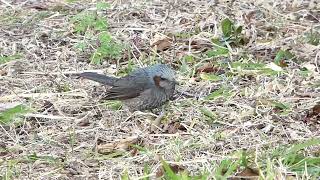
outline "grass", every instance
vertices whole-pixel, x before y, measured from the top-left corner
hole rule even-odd
[[[224,159],[219,163],[214,165],[215,169],[212,173],[205,172],[198,174],[196,179],[208,179],[210,175],[213,179],[226,179],[234,175],[238,171],[246,172],[241,175],[253,176],[256,178],[258,177],[262,179],[274,179],[279,175],[275,173],[279,171],[278,167],[280,166],[285,169],[289,172],[294,172],[296,177],[302,177],[310,179],[315,179],[320,176],[320,158],[316,156],[310,155],[306,155],[302,152],[310,147],[314,146],[319,147],[320,143],[320,139],[310,139],[305,142],[292,145],[288,147],[286,146],[284,147],[282,146],[275,149],[266,157],[264,155],[260,157],[254,157],[254,154],[249,152],[241,151],[235,153],[228,158]],[[160,160],[164,168],[164,175],[165,179],[192,179],[196,178],[188,175],[189,173],[185,171],[181,172],[174,172],[173,168],[169,166],[169,164],[163,160]],[[248,170],[250,166],[254,168],[254,158],[259,159],[256,165],[263,167],[255,167],[258,171],[249,173],[249,172],[244,170]]]
[[[18,54],[14,54],[16,55],[6,56],[4,56],[0,57],[0,64],[2,64],[15,60],[22,58],[22,55]]]
[[[320,176],[319,143],[319,118],[316,105],[320,103],[319,94],[320,82],[319,61],[319,24],[313,13],[316,8],[305,3],[292,5],[277,0],[264,5],[263,10],[258,4],[245,1],[221,2],[215,5],[201,1],[158,2],[137,1],[133,3],[125,1],[111,3],[84,1],[75,1],[39,3],[35,2],[18,3],[6,1],[0,5],[0,128],[0,179],[7,179],[66,179],[97,178],[118,179],[222,179],[248,177],[260,179],[316,179]],[[106,87],[75,77],[73,73],[85,70],[95,70],[102,73],[120,76],[126,75],[136,68],[156,63],[165,63],[176,69],[178,84],[176,98],[168,103],[159,124],[155,124],[156,117],[147,112],[131,114],[123,109],[121,101],[101,101]],[[168,48],[159,50],[152,46],[153,42],[164,43]],[[169,37],[172,41],[163,41],[158,35]],[[18,103],[22,105],[9,108],[10,103]],[[152,111],[158,116],[161,109]],[[106,144],[104,151],[99,151],[101,146]]]
[[[103,16],[97,13],[100,11],[108,9],[110,5],[106,3],[101,2],[96,4],[96,11],[89,11],[85,10],[75,15],[71,20],[74,25],[74,30],[79,34],[85,34],[84,38],[80,36],[79,38],[84,39],[77,43],[75,47],[80,50],[83,51],[88,48],[93,46],[95,49],[91,56],[91,63],[98,64],[102,63],[103,60],[107,58],[115,59],[119,58],[121,53],[123,49],[119,43],[117,43],[108,31],[108,23],[106,17]],[[95,45],[98,40],[99,45]]]
[[[7,109],[2,112],[0,112],[0,124],[4,124],[4,125],[12,123],[17,121],[21,116],[22,115],[30,111],[28,108],[23,105],[17,105],[17,106],[10,108]]]

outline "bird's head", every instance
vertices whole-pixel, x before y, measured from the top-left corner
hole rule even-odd
[[[151,77],[152,77],[155,84],[157,86],[167,89],[174,87],[177,82],[175,79],[175,71],[168,66],[164,64],[157,64],[155,65],[150,67]]]

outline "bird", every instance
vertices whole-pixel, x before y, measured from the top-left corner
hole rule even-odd
[[[102,99],[109,100],[120,100],[128,107],[130,112],[136,111],[151,110],[159,107],[163,105],[173,97],[175,91],[175,87],[178,83],[175,79],[175,71],[166,64],[156,64],[143,68],[139,68],[125,76],[120,78],[116,77],[108,76],[92,72],[84,72],[77,75],[80,77],[98,82],[105,85],[110,86],[106,93],[105,97]]]

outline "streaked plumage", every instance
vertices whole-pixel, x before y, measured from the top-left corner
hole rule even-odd
[[[162,105],[172,97],[174,93],[176,81],[175,80],[175,73],[169,66],[162,64],[157,64],[155,65],[138,69],[126,76],[119,78],[112,77],[99,74],[95,73],[87,72],[79,74],[79,76],[101,83],[110,86],[111,88],[107,90],[105,100],[121,100],[128,106],[131,111],[152,109],[158,107]]]

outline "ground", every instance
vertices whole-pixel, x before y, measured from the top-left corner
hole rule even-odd
[[[210,179],[247,177],[265,179],[316,179],[320,174],[319,146],[320,124],[320,52],[319,37],[320,4],[316,1],[249,1],[193,1],[107,1],[108,4],[92,1],[56,1],[0,0],[0,114],[0,176],[4,179],[116,179],[123,178],[138,179],[147,178],[154,179],[166,174],[172,179],[173,175],[163,170],[165,160],[176,173],[185,173],[191,176],[198,175]],[[123,75],[133,69],[149,65],[157,62],[166,63],[176,70],[179,83],[174,99],[161,108],[152,111],[130,113],[118,103],[101,100],[105,88],[97,83],[76,77],[76,73],[86,70],[117,76]],[[96,12],[95,18],[85,17],[78,14]],[[234,26],[238,33],[229,30]]]

